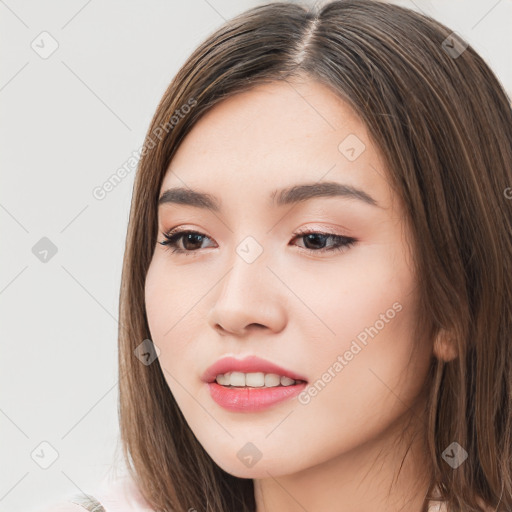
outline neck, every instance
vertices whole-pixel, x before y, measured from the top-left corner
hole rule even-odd
[[[397,512],[402,510],[409,512],[422,512],[426,510],[423,505],[430,484],[428,454],[424,439],[425,426],[422,414],[411,410],[378,437],[348,452],[343,453],[322,463],[293,474],[254,480],[256,507],[257,512],[335,511],[342,510],[364,512]]]

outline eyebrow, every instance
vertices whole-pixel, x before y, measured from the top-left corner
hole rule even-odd
[[[280,207],[285,205],[301,203],[314,198],[323,197],[340,197],[360,200],[365,203],[373,206],[380,207],[376,200],[362,190],[350,185],[343,184],[336,182],[310,183],[298,184],[288,188],[273,191],[270,195],[269,207]],[[176,187],[166,190],[161,196],[158,202],[158,206],[165,204],[179,204],[208,210],[214,212],[221,212],[222,208],[221,203],[218,198],[207,193],[201,192],[185,187]]]

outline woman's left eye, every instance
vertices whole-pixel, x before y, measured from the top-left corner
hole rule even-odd
[[[314,248],[306,247],[304,250],[315,253],[322,253],[332,251],[339,251],[347,248],[353,245],[358,241],[355,238],[313,231],[294,233],[295,238],[304,238],[307,244]],[[198,252],[204,240],[209,238],[208,236],[195,231],[179,230],[173,230],[162,234],[166,240],[158,242],[173,253],[185,254],[187,256]],[[327,240],[333,240],[331,244],[326,246]],[[182,246],[180,247],[180,240]]]

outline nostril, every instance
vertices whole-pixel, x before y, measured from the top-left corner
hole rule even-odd
[[[251,324],[247,327],[249,328],[253,326],[257,328],[265,328],[265,326],[261,324],[257,323],[252,323],[254,324]]]

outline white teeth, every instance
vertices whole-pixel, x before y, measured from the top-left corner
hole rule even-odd
[[[249,373],[237,372],[230,372],[217,375],[216,380],[217,383],[224,386],[243,387],[267,387],[288,386],[295,384],[296,381],[288,377],[270,373],[266,374],[262,372]]]
[[[294,380],[285,376],[280,377],[280,381],[281,385],[286,386],[288,386],[294,384],[295,382]]]
[[[261,387],[265,386],[265,382],[264,373],[260,372],[256,373],[247,373],[245,377],[245,385],[251,387]]]
[[[216,382],[221,385],[230,385],[230,381],[229,374],[219,374],[216,379]]]
[[[280,376],[276,374],[266,374],[264,379],[265,383],[264,381],[266,387],[274,387],[280,385]]]
[[[246,377],[244,373],[238,372],[231,372],[230,381],[230,385],[240,387],[244,387],[246,384]]]

